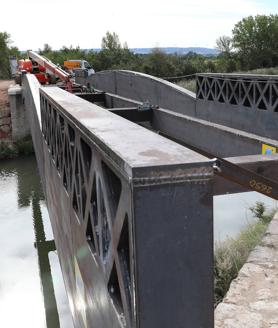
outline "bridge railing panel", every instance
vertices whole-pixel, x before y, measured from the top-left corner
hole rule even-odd
[[[277,139],[278,135],[277,129],[278,125],[277,121],[278,105],[278,76],[266,76],[226,74],[198,74],[196,78],[197,80],[197,91],[196,95],[197,99],[196,111],[198,117],[237,128],[271,138]]]
[[[62,255],[62,265],[70,274],[64,276],[72,299],[74,319],[77,326],[120,327],[136,327],[141,328],[178,326],[191,327],[213,327],[213,268],[212,177],[213,173],[211,165],[206,158],[137,125],[55,87],[42,89],[40,95],[42,124],[47,182],[48,206],[55,219],[54,225],[55,233],[63,242],[58,242],[58,250]],[[64,197],[68,200],[68,208],[58,201]],[[47,179],[55,180],[56,187],[50,186],[55,184]]]

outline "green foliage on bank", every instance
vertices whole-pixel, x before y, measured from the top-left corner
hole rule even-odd
[[[12,42],[11,43],[10,35],[6,32],[0,32],[0,79],[5,79],[10,78],[10,71],[9,56],[18,56],[19,54],[18,48],[16,47],[11,46]]]
[[[181,80],[177,82],[177,86],[178,85],[192,92],[196,93],[196,79],[183,79],[185,80]]]
[[[34,154],[33,144],[32,141],[31,137],[26,137],[19,141],[14,142],[5,140],[0,141],[0,160],[3,159],[11,159],[15,158],[19,156],[28,156]]]
[[[214,289],[215,305],[222,301],[228,290],[233,279],[237,277],[239,271],[245,262],[246,262],[250,252],[255,246],[259,244],[266,231],[268,225],[274,216],[275,210],[268,211],[263,202],[257,202],[250,209],[257,220],[255,223],[248,224],[239,234],[236,238],[229,238],[222,242],[215,243],[214,260]]]

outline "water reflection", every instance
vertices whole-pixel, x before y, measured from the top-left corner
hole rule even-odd
[[[46,324],[48,328],[56,328],[60,327],[56,300],[54,292],[53,282],[51,272],[50,264],[48,256],[48,253],[56,250],[54,239],[47,241],[45,235],[40,207],[38,194],[35,191],[32,195],[32,206],[34,222],[35,240],[35,246],[38,252],[39,268],[43,294],[45,311],[46,317]]]
[[[0,254],[1,260],[0,281],[0,327],[45,327],[49,328],[64,327],[73,327],[64,288],[51,228],[37,171],[36,163],[34,158],[26,158],[10,161],[0,161],[0,168]],[[54,285],[51,270],[55,273]]]

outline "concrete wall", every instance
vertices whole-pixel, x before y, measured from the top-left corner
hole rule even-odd
[[[192,116],[195,116],[195,94],[167,81],[146,74],[130,71],[119,70],[117,71],[107,71],[99,72],[89,77],[82,78],[80,77],[76,78],[76,82],[86,85],[88,81],[95,88],[106,92],[115,94],[141,102],[148,101],[153,105],[157,105],[160,107],[169,109],[174,111]]]
[[[25,105],[24,107],[24,99],[22,95],[22,89],[19,85],[15,85],[15,86],[10,87],[8,91],[10,106],[11,113],[12,131],[12,138],[15,142],[16,141],[20,140],[30,135],[30,130],[29,123],[27,117],[27,110]]]

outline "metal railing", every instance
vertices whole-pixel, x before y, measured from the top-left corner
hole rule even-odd
[[[267,110],[273,112],[278,112],[278,76],[262,76],[246,75],[224,74],[197,74],[197,99],[247,107],[248,108],[256,108],[260,110]]]
[[[41,95],[42,121],[42,133],[47,144],[52,161],[60,175],[64,187],[71,199],[71,205],[83,228],[87,245],[91,251],[91,255],[98,265],[107,284],[107,290],[113,300],[117,311],[121,316],[123,323],[131,327],[131,321],[134,314],[134,308],[132,311],[132,299],[134,299],[134,266],[130,262],[129,252],[133,253],[132,244],[129,239],[131,230],[129,217],[131,217],[130,207],[131,197],[127,179],[117,172],[111,166],[93,143],[89,141],[87,136],[74,126],[65,115],[52,104],[47,97]],[[117,229],[113,229],[113,222],[117,222]],[[116,248],[112,250],[116,243]]]

